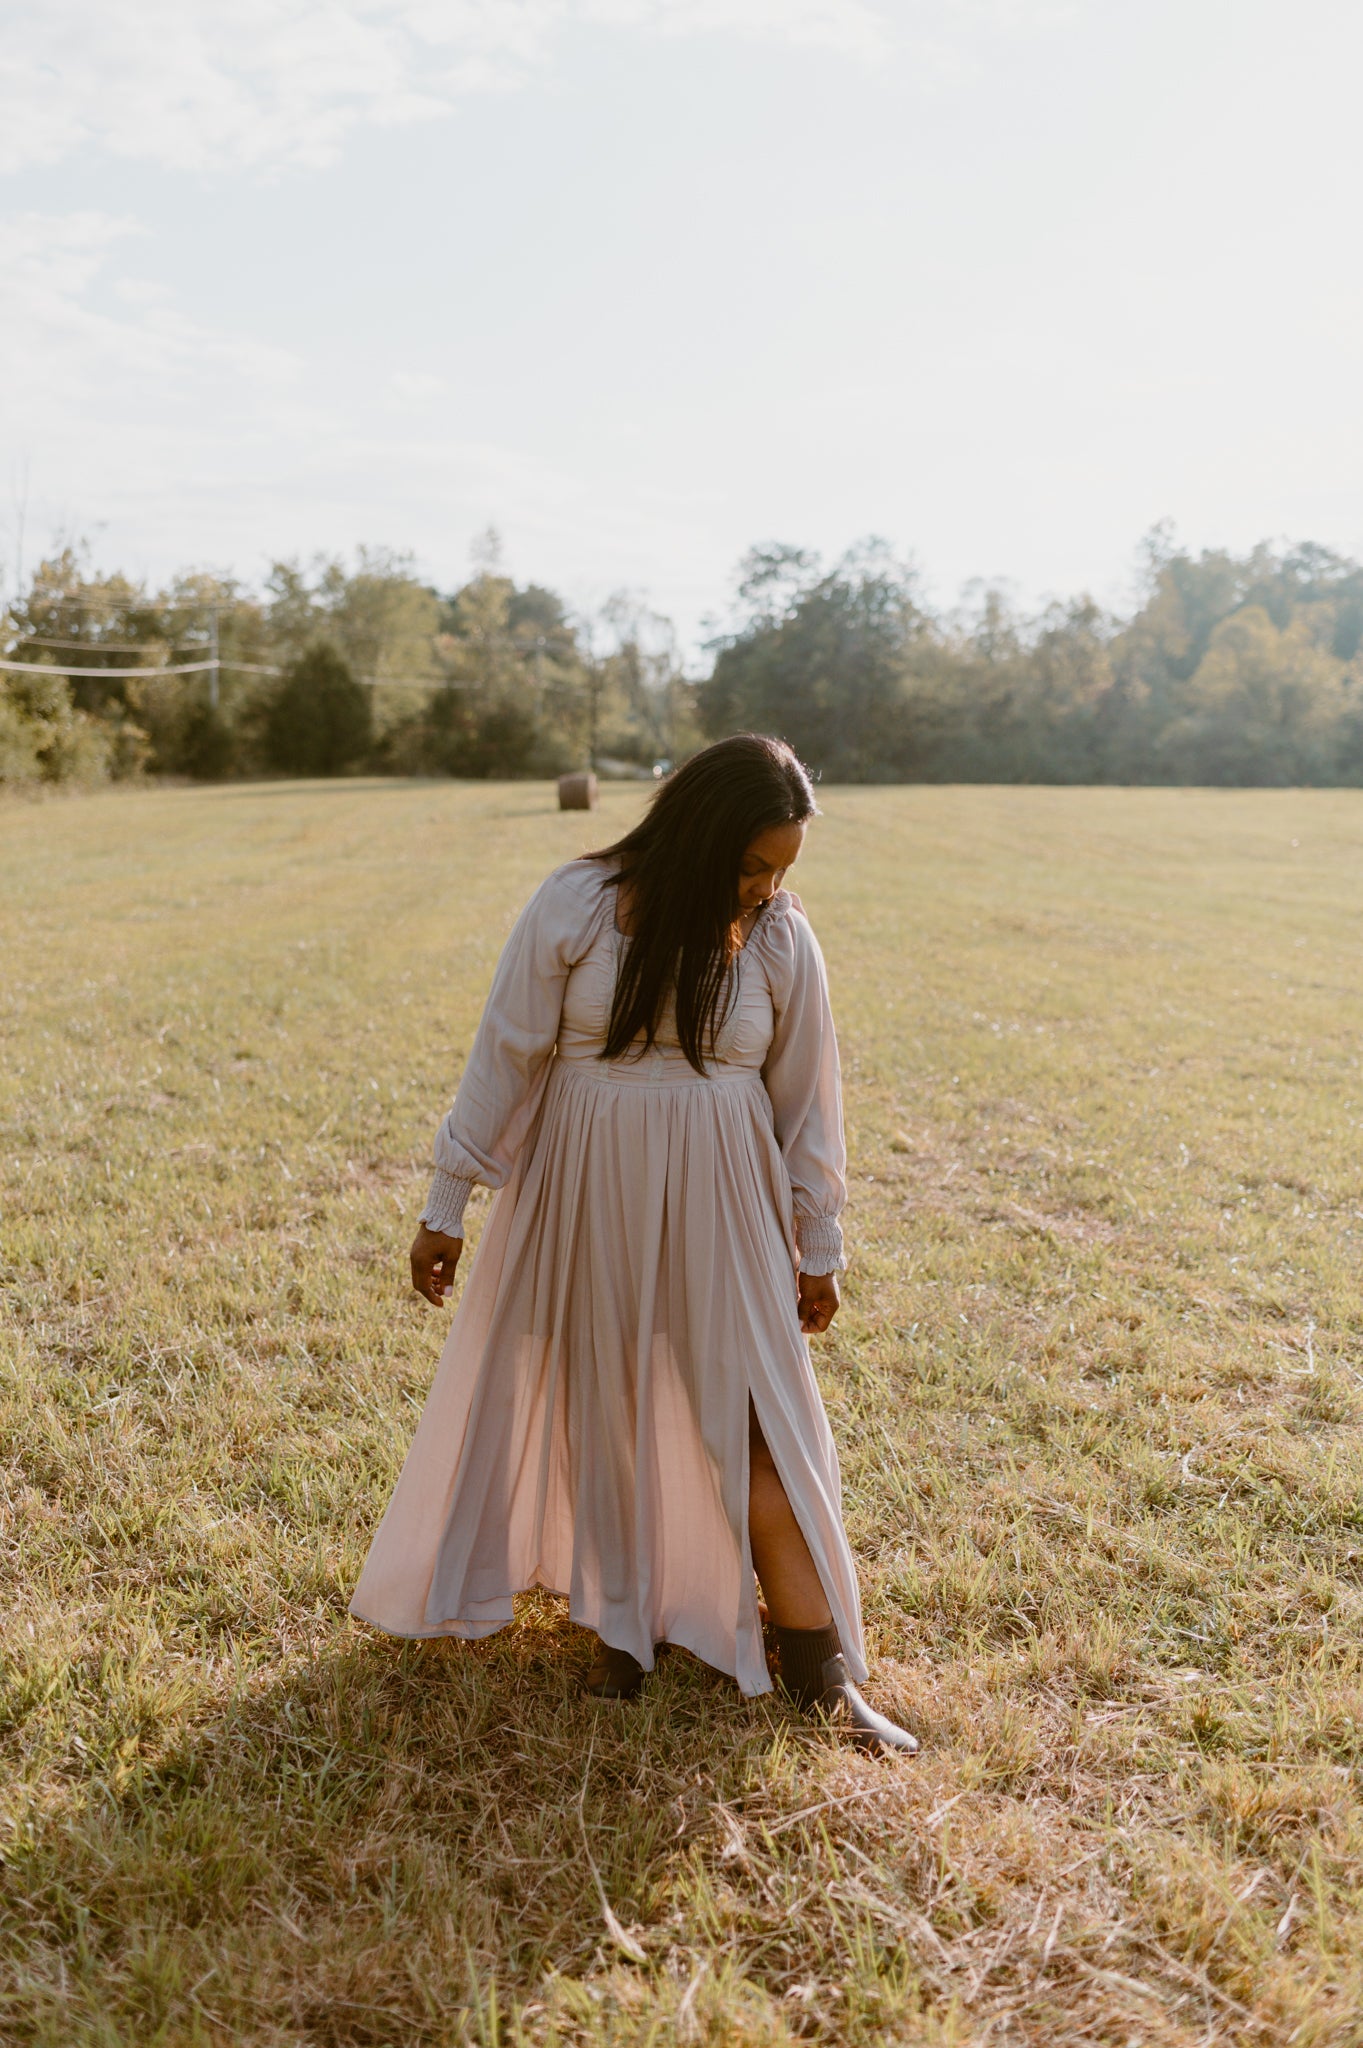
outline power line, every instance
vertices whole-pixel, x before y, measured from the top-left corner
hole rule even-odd
[[[144,597],[124,600],[86,595],[80,592],[55,591],[47,593],[31,592],[14,600],[7,608],[12,616],[19,611],[39,610],[56,611],[71,609],[87,613],[140,613],[158,616],[196,614],[216,610],[230,610],[237,601],[250,607],[251,599],[204,598],[176,602]]]
[[[145,649],[145,643],[120,643],[100,641],[55,639],[33,634],[21,633],[15,636],[23,645],[96,653],[142,653]]]
[[[144,678],[199,673],[213,668],[218,665],[210,660],[194,663],[169,666],[130,668],[97,668],[89,665],[72,667],[55,664],[19,662],[0,660],[0,670],[13,673],[31,673],[69,677],[90,676],[105,678]]]
[[[283,672],[279,666],[233,662],[229,659],[217,660],[211,658],[193,663],[147,667],[98,667],[90,664],[78,665],[20,662],[0,659],[0,672],[29,673],[70,678],[87,677],[115,679],[150,678],[186,675],[220,670],[236,673],[277,676]],[[441,676],[411,677],[360,676],[355,679],[365,687],[397,687],[421,689],[462,688],[463,684]]]

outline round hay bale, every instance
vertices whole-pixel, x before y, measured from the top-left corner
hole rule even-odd
[[[588,772],[576,772],[562,775],[557,781],[559,810],[591,810],[596,808],[598,803],[598,786],[595,774]]]

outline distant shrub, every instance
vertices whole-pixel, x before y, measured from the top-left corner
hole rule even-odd
[[[185,772],[197,781],[217,781],[226,778],[234,770],[238,752],[236,734],[219,707],[203,702],[191,711],[185,721],[180,743],[181,762]]]
[[[539,739],[537,724],[530,712],[515,703],[491,706],[477,719],[472,732],[460,747],[453,751],[452,762],[455,773],[474,778],[512,778],[529,772]]]
[[[39,782],[42,778],[41,757],[41,731],[34,721],[25,717],[6,692],[0,695],[0,785],[21,785]]]
[[[5,677],[0,686],[0,782],[12,786],[28,784],[88,784],[106,780],[111,773],[135,772],[130,762],[142,737],[135,727],[115,728],[75,710],[66,678],[54,670]]]
[[[372,740],[372,710],[369,694],[341,654],[328,643],[315,643],[286,669],[269,702],[265,723],[265,746],[269,765],[287,774],[315,776],[339,775],[356,766],[368,753]]]

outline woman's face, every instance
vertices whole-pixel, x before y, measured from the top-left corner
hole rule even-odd
[[[765,902],[781,887],[785,873],[798,857],[803,843],[806,827],[798,822],[769,827],[750,842],[740,863],[739,884],[739,901],[741,910],[748,911]]]

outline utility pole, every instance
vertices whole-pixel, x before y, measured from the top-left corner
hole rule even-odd
[[[589,772],[596,772],[600,700],[604,683],[604,664],[593,654],[589,664],[589,729],[588,766]]]
[[[219,644],[219,616],[218,607],[215,602],[210,611],[210,656],[212,664],[209,676],[209,699],[211,709],[216,712],[219,707],[219,687],[220,667]]]

